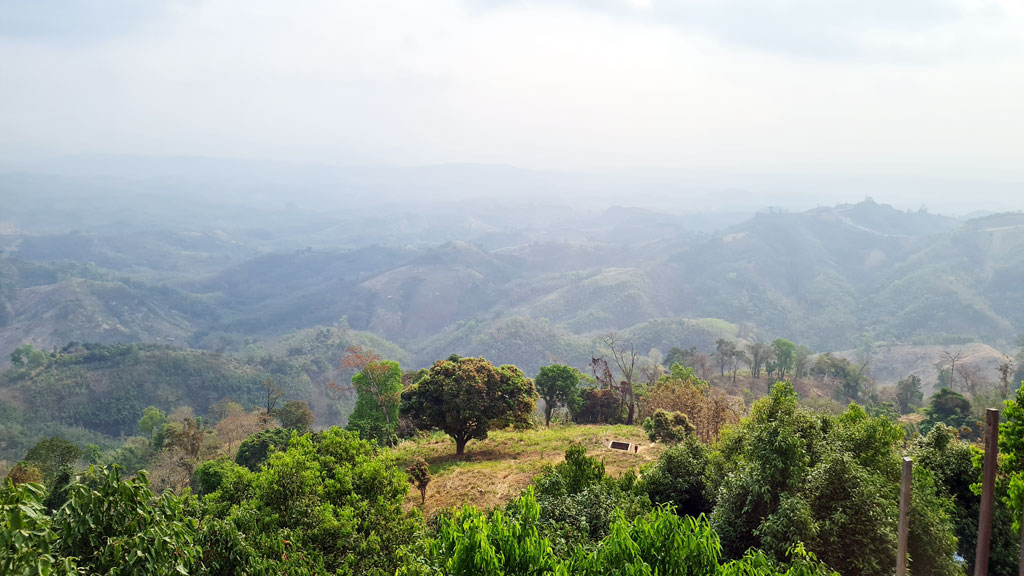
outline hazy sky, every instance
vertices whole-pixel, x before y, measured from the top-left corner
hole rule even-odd
[[[589,171],[633,167],[839,174],[892,174],[1011,181],[1024,181],[1024,2],[1013,0],[605,0],[601,1],[293,0],[0,0],[0,157],[90,153],[185,154],[356,164],[505,163],[527,168]]]

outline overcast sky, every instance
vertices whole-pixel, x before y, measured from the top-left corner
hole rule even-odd
[[[632,168],[826,174],[884,174],[1024,182],[1024,3],[1017,0],[624,0],[523,2],[495,0],[274,0],[0,0],[0,158],[93,153],[220,156],[355,165],[412,165],[467,162],[509,164],[524,168],[587,171]]]

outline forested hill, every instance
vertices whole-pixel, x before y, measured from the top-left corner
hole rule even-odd
[[[249,227],[216,212],[216,223],[169,224],[146,231],[103,223],[71,233],[33,230],[20,221],[5,224],[0,261],[0,354],[3,358],[24,341],[48,350],[76,340],[112,343],[150,342],[239,352],[252,340],[271,342],[299,329],[339,324],[378,335],[408,350],[416,364],[429,363],[439,350],[483,354],[529,368],[557,359],[572,362],[586,357],[591,336],[606,331],[625,331],[664,352],[671,346],[706,348],[719,337],[760,338],[787,337],[821,351],[855,348],[867,341],[895,344],[948,344],[978,341],[1004,348],[1024,325],[1024,214],[1000,214],[963,222],[922,211],[904,212],[868,199],[861,203],[799,212],[765,211],[715,234],[687,232],[687,218],[622,208],[520,228],[500,227],[501,218],[476,211],[459,216],[478,222],[455,233],[459,238],[435,245],[387,244],[388,235],[366,234],[362,244],[331,243],[329,236],[347,220],[322,216],[310,220],[316,234],[295,227],[300,215],[290,214],[277,226],[271,218],[252,218]],[[281,251],[289,243],[309,240],[319,238],[320,247]]]

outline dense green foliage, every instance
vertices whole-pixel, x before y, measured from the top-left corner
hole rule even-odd
[[[48,484],[52,482],[61,471],[74,466],[83,453],[77,446],[61,437],[50,437],[40,441],[27,452],[23,460],[24,464],[35,467],[42,475],[42,480]]]
[[[710,491],[707,475],[710,469],[710,450],[693,436],[688,436],[685,440],[668,448],[654,465],[644,470],[638,484],[639,491],[647,494],[653,504],[667,504],[673,506],[677,513],[682,515],[697,516],[711,512],[714,498]]]
[[[801,541],[831,567],[846,575],[883,575],[895,561],[895,531],[898,496],[899,456],[898,447],[904,432],[894,423],[883,418],[872,418],[855,405],[836,419],[799,409],[792,386],[777,384],[770,395],[753,406],[751,415],[737,430],[722,441],[720,469],[726,473],[712,517],[712,524],[721,535],[725,552],[735,558],[751,547],[761,548],[781,560],[787,550]],[[910,526],[918,546],[910,551],[913,562],[933,568],[933,574],[956,574],[956,568],[950,560],[955,550],[955,539],[947,537],[953,530],[947,507],[921,508],[939,501],[933,497],[913,501],[912,515],[922,520]],[[930,477],[921,476],[919,482],[931,487]],[[918,486],[917,490],[934,493],[936,489]]]
[[[69,576],[78,573],[74,558],[60,558],[56,550],[58,537],[53,530],[53,521],[42,502],[44,495],[43,488],[37,484],[27,484],[15,485],[8,479],[0,490],[0,572],[13,576]]]
[[[245,467],[254,472],[264,463],[273,451],[282,450],[287,446],[292,437],[292,432],[284,428],[278,428],[259,432],[245,439],[239,447],[235,460],[236,464]]]
[[[186,500],[167,493],[157,496],[150,491],[145,474],[133,479],[123,479],[116,469],[91,469],[69,487],[67,503],[49,517],[39,499],[42,490],[36,485],[15,486],[9,481],[0,491],[0,502],[7,524],[0,539],[6,540],[2,561],[5,574],[31,575],[87,573],[115,576],[126,575],[189,573],[200,565],[200,549],[194,542],[198,524]]]
[[[303,432],[309,429],[313,424],[315,417],[307,402],[297,401],[288,401],[277,410],[276,414],[283,428]]]
[[[574,444],[566,450],[564,461],[542,472],[535,480],[536,497],[541,506],[537,524],[543,536],[549,540],[557,553],[564,556],[579,546],[589,547],[607,536],[613,522],[620,517],[631,519],[650,510],[650,503],[646,495],[635,489],[635,476],[627,474],[620,478],[607,476],[602,462],[592,457],[588,457],[584,448]],[[511,505],[507,511],[513,515],[518,512]]]
[[[828,576],[833,574],[800,548],[795,548],[789,558],[789,566],[776,564],[760,554],[752,553],[737,561],[727,562],[723,560],[717,536],[706,521],[701,518],[679,516],[666,506],[628,520],[621,517],[613,522],[606,536],[595,547],[578,548],[568,556],[555,554],[550,542],[541,531],[543,505],[529,490],[525,495],[511,502],[507,509],[484,513],[472,507],[464,507],[453,516],[441,518],[433,537],[407,557],[398,574],[402,576],[450,575],[457,576],[549,575],[554,576],[582,575],[591,576],[617,575],[670,576],[738,575],[757,576],[781,575]]]
[[[397,432],[399,420],[400,395],[402,391],[402,371],[398,362],[388,361],[374,361],[369,363],[359,372],[353,376],[352,381],[358,395],[354,411],[349,418],[348,429],[358,432],[363,439],[374,440],[384,446],[394,445],[397,441]]]
[[[358,438],[355,434],[337,428],[315,435],[293,436],[286,449],[272,453],[262,468],[255,473],[239,467],[222,479],[218,490],[205,499],[213,518],[222,518],[247,544],[243,566],[262,567],[270,573],[333,573],[376,576],[394,573],[399,548],[411,542],[420,528],[418,515],[402,513],[401,504],[408,488],[405,476],[382,449]]]
[[[47,485],[9,483],[0,499],[9,517],[2,542],[13,574],[66,573],[79,569],[104,574],[136,573],[353,575],[428,574],[830,574],[883,576],[894,564],[900,457],[907,453],[916,459],[911,507],[910,567],[914,574],[961,575],[955,552],[972,565],[978,498],[974,488],[980,473],[977,454],[944,420],[963,416],[961,397],[947,391],[928,407],[928,432],[905,447],[905,431],[889,415],[873,416],[855,403],[838,415],[808,410],[790,383],[777,383],[738,425],[721,429],[721,438],[697,436],[686,412],[652,411],[644,426],[653,442],[669,444],[655,461],[639,470],[609,476],[602,461],[577,444],[567,448],[563,462],[544,468],[527,491],[500,509],[442,511],[430,524],[423,524],[418,507],[402,511],[410,485],[418,488],[422,505],[438,462],[415,459],[398,467],[384,441],[337,428],[302,435],[312,416],[303,401],[289,401],[272,411],[288,427],[264,429],[271,418],[260,408],[249,413],[232,401],[210,405],[212,424],[181,410],[169,416],[153,405],[140,410],[140,463],[186,474],[174,493],[152,494],[146,472],[129,479],[115,469],[94,469],[76,475],[76,462],[110,459],[111,454],[51,436],[29,450],[11,479]],[[407,378],[400,411],[423,428],[441,428],[463,446],[471,438],[486,438],[488,429],[526,423],[536,394],[532,382],[513,366],[496,367],[482,359],[453,356]],[[999,480],[999,501],[991,564],[998,575],[1013,568],[1016,540],[1013,524],[1021,489],[1019,399],[1009,402],[1001,440],[1007,465]],[[387,397],[396,397],[403,378],[398,363],[379,363]],[[645,390],[652,401],[669,405],[683,390],[656,384]],[[656,382],[697,381],[693,369],[676,364]],[[377,388],[365,396],[364,422],[382,414]],[[704,382],[689,393],[708,401],[714,391]],[[814,370],[794,360],[789,371]],[[227,443],[209,452],[213,441]]]
[[[926,432],[934,425],[938,423],[945,424],[959,431],[964,437],[975,437],[981,434],[981,423],[972,411],[970,402],[960,394],[953,391],[948,388],[942,388],[931,397],[929,404],[925,409],[927,419],[922,427],[922,432]]]

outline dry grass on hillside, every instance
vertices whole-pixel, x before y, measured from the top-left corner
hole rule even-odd
[[[630,468],[638,468],[657,459],[664,446],[651,443],[640,426],[554,425],[548,429],[542,428],[520,432],[508,430],[493,431],[485,441],[471,441],[467,446],[464,461],[455,456],[455,443],[446,435],[439,433],[401,443],[393,451],[402,469],[418,456],[429,462],[433,478],[428,489],[424,513],[428,518],[438,511],[463,504],[472,504],[483,509],[501,505],[519,494],[546,465],[553,465],[563,460],[565,449],[575,441],[586,447],[589,455],[604,459],[607,472],[615,476]],[[625,453],[607,448],[612,439],[640,444],[639,454]],[[411,489],[406,499],[406,508],[420,505],[419,491]]]

